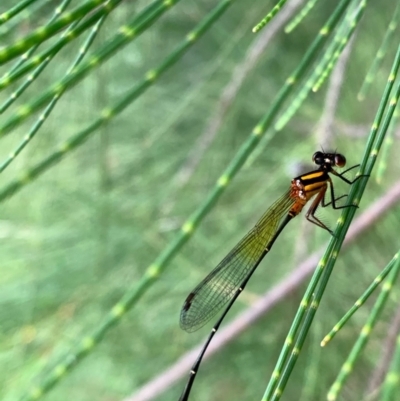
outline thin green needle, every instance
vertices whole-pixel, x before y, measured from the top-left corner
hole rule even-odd
[[[396,263],[400,253],[396,253],[392,260],[376,278],[375,278],[373,282],[368,288],[349,310],[342,318],[324,338],[321,342],[321,346],[323,347],[327,345],[337,333],[345,324],[350,318],[366,301],[372,293],[380,284],[385,278],[391,270]]]
[[[252,29],[253,33],[257,33],[269,23],[281,9],[283,7],[287,0],[280,0],[264,18]]]
[[[335,401],[346,380],[352,371],[355,363],[361,352],[367,343],[371,332],[385,305],[391,290],[400,270],[400,258],[396,254],[393,264],[393,268],[389,275],[387,282],[383,286],[381,291],[366,323],[363,327],[360,334],[347,359],[343,365],[335,381],[332,385],[328,393],[327,398],[330,401]]]

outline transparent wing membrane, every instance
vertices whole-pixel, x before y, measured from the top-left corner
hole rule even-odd
[[[273,204],[261,218],[253,228],[232,250],[216,267],[188,296],[182,309],[180,320],[180,324],[183,329],[189,332],[193,332],[201,327],[206,323],[225,305],[230,301],[241,284],[248,275],[252,273],[255,267],[266,253],[266,247],[277,231],[282,218],[286,216],[296,200],[290,197],[290,191],[287,191],[284,195]]]

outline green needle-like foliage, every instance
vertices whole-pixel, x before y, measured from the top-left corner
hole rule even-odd
[[[345,381],[351,373],[354,367],[356,361],[365,346],[371,335],[371,333],[377,321],[381,316],[384,307],[398,275],[400,268],[400,261],[397,255],[392,269],[388,277],[388,279],[383,286],[380,294],[376,301],[368,319],[362,330],[347,359],[343,365],[335,381],[329,391],[327,397],[329,401],[335,401]]]
[[[399,375],[400,367],[400,335],[397,338],[395,351],[393,357],[389,372],[388,373],[385,380],[384,385],[382,389],[382,395],[381,397],[382,401],[388,401],[395,400],[398,395],[400,387],[400,373]]]
[[[250,307],[264,291],[275,290],[275,285],[323,245],[325,252],[307,288],[295,284],[292,293],[284,294],[262,321],[249,327],[239,338],[230,334],[230,344],[201,365],[190,400],[259,400],[266,385],[265,401],[325,399],[372,307],[368,297],[387,273],[377,271],[398,249],[399,210],[394,203],[341,253],[341,247],[356,212],[359,218],[373,201],[390,192],[398,178],[398,162],[396,158],[400,52],[396,29],[400,12],[397,2],[354,0],[335,2],[284,0],[272,2],[159,0],[152,1],[93,0],[19,1],[3,0],[0,5],[0,170],[3,178],[0,189],[2,257],[0,281],[0,400],[42,400],[178,399],[193,358],[183,355],[207,336],[207,328],[189,336],[179,328],[178,317],[185,297],[253,225],[266,209],[288,189],[292,178],[312,169],[311,155],[322,148],[313,129],[332,102],[336,104],[330,116],[334,124],[326,136],[347,158],[347,167],[360,163],[354,174],[363,175],[352,186],[333,184],[343,202],[359,207],[346,208],[339,218],[334,237],[314,227],[300,215],[286,227],[225,320],[235,319],[238,310]],[[375,327],[366,351],[356,350],[357,361],[341,390],[346,400],[366,398],[365,380],[374,373],[398,294],[394,284],[384,313],[374,314]],[[349,42],[355,36],[337,99],[323,99],[326,85]],[[399,362],[397,349],[379,385],[387,400],[395,393]],[[344,315],[349,318],[342,332],[321,352],[320,337]],[[317,214],[333,230],[338,214],[328,207]],[[363,103],[357,102],[357,92],[365,78],[369,82]],[[356,312],[351,306],[361,293],[364,306]],[[181,361],[180,369],[169,369]],[[273,374],[268,385],[266,374]]]
[[[399,254],[397,252],[392,260],[382,271],[374,280],[373,282],[364,293],[355,303],[351,309],[349,309],[345,315],[324,338],[321,343],[321,347],[327,345],[351,317],[366,301],[369,297],[381,283],[397,262],[399,258]]]

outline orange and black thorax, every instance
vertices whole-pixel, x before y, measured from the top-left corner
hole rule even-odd
[[[289,213],[294,217],[295,215],[299,214],[304,206],[311,198],[317,194],[323,196],[326,191],[328,185],[327,182],[331,182],[331,179],[328,173],[333,170],[331,166],[324,165],[318,169],[294,178],[291,182],[290,197],[296,201]]]

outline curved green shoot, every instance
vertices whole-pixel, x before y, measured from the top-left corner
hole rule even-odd
[[[285,33],[289,33],[293,31],[303,20],[315,5],[318,0],[309,0],[299,12],[285,28]]]
[[[395,10],[386,32],[372,64],[369,69],[362,84],[359,92],[357,97],[360,102],[364,100],[372,82],[373,82],[376,75],[386,54],[390,44],[390,41],[399,23],[400,13],[400,3],[397,3]]]
[[[362,330],[346,361],[343,365],[335,381],[332,385],[328,393],[327,397],[329,401],[335,401],[346,380],[352,371],[355,363],[362,350],[367,343],[371,332],[384,307],[394,283],[398,275],[400,268],[400,258],[395,256],[395,260],[393,264],[393,270],[391,271],[387,281],[383,286],[381,291],[372,309],[368,319]]]
[[[368,1],[364,0],[357,5],[357,9],[351,19],[343,22],[348,24],[346,24],[346,32],[339,41],[338,45],[336,49],[332,54],[328,63],[324,67],[318,79],[312,88],[312,92],[317,92],[330,74],[337,62],[348,42],[351,38],[362,17],[366,7]]]
[[[381,283],[386,277],[397,262],[397,260],[399,257],[399,251],[389,263],[375,279],[367,289],[348,311],[332,329],[323,339],[321,342],[321,346],[323,347],[327,345],[346,323],[351,317],[366,301],[373,292]]]
[[[253,27],[252,31],[253,33],[257,33],[269,23],[281,9],[283,7],[287,0],[279,0],[278,2],[272,9],[257,25]]]

